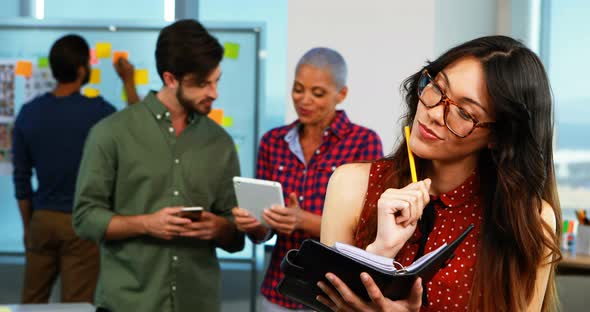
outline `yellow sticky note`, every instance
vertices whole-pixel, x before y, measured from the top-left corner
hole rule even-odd
[[[99,68],[92,68],[91,71],[89,82],[89,83],[94,84],[100,84],[101,80],[101,72]]]
[[[0,312],[10,312],[14,311],[9,307],[5,306],[0,306]]]
[[[212,109],[210,113],[209,112],[208,117],[216,122],[217,124],[222,125],[223,120],[223,116],[224,112],[223,109]]]
[[[100,95],[100,91],[98,89],[94,88],[85,88],[83,91],[83,95],[85,95],[87,97],[92,98],[96,97]]]
[[[148,84],[149,79],[148,78],[148,70],[146,69],[136,69],[134,73],[134,77],[136,85],[144,85]]]
[[[113,54],[113,64],[114,64],[121,58],[128,59],[129,53],[126,51],[114,51]]]
[[[124,87],[123,86],[121,96],[121,100],[126,103],[127,101],[127,97],[126,92]]]
[[[111,54],[111,43],[107,42],[100,42],[96,43],[96,57],[99,58],[110,58]]]
[[[237,59],[239,56],[239,51],[240,45],[236,43],[229,42],[225,42],[224,45],[224,57],[230,58],[233,59]]]
[[[27,78],[32,76],[32,62],[28,61],[18,61],[16,62],[15,73],[16,75],[21,76],[27,77]]]
[[[38,60],[37,64],[39,68],[45,68],[49,67],[49,62],[48,57],[39,57]]]
[[[222,120],[222,126],[225,127],[232,127],[233,125],[233,118],[229,116],[224,116]]]

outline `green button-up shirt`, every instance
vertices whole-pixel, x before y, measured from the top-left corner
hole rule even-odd
[[[214,242],[184,238],[166,241],[147,236],[140,236],[124,240],[103,240],[104,234],[113,215],[130,215],[149,214],[169,206],[202,206],[207,210],[233,221],[231,211],[236,202],[232,181],[233,176],[239,175],[239,163],[233,141],[224,130],[209,118],[194,114],[189,118],[187,128],[177,138],[166,107],[150,92],[143,101],[105,119],[93,128],[87,140],[77,182],[73,221],[76,232],[82,237],[100,242],[101,266],[94,304],[115,311],[218,311],[220,307],[220,270]],[[245,236],[237,231],[229,252],[243,249]]]

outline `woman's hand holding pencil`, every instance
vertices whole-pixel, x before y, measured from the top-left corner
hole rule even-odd
[[[378,227],[376,240],[366,248],[369,251],[384,256],[393,257],[412,235],[425,207],[430,202],[430,197],[429,193],[431,182],[430,178],[421,181],[417,181],[415,165],[409,144],[408,149],[411,171],[413,182],[405,187],[400,189],[389,188],[381,196],[378,202]],[[409,127],[406,130],[406,141],[409,142]]]

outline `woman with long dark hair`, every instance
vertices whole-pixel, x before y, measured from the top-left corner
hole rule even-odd
[[[407,110],[402,126],[410,126],[412,131],[409,143],[416,159],[419,181],[412,184],[406,144],[403,139],[392,155],[376,162],[344,165],[333,174],[329,183],[321,229],[321,241],[330,245],[337,241],[356,245],[376,254],[392,257],[403,265],[408,265],[420,256],[455,238],[471,223],[476,226],[455,252],[455,257],[429,281],[421,285],[417,282],[408,301],[394,301],[384,298],[367,273],[360,275],[373,302],[361,302],[336,275],[328,273],[326,277],[336,291],[319,282],[326,295],[317,299],[335,310],[420,311],[549,311],[557,307],[554,273],[555,262],[561,257],[558,245],[561,217],[553,165],[553,110],[549,83],[542,63],[534,53],[516,40],[502,36],[489,36],[476,39],[454,47],[404,81]]]

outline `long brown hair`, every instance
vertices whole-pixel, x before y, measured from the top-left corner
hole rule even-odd
[[[562,257],[559,248],[559,236],[561,225],[561,215],[554,172],[552,143],[553,139],[553,104],[547,75],[539,58],[521,43],[511,38],[503,36],[490,36],[472,40],[451,49],[424,67],[434,76],[450,64],[464,57],[476,57],[483,65],[489,98],[495,107],[496,121],[492,130],[496,146],[481,151],[478,168],[484,204],[483,218],[479,241],[480,250],[476,266],[469,307],[469,311],[524,311],[533,298],[538,267],[551,262],[551,272],[543,303],[542,311],[550,311],[558,308],[554,276],[555,263]],[[400,188],[410,183],[408,159],[404,140],[387,159],[393,162],[392,171],[387,175],[388,185]],[[403,85],[408,112],[403,119],[403,126],[412,125],[419,101],[417,91],[421,70],[406,79]],[[556,216],[556,232],[541,219],[542,199],[550,204]],[[417,159],[417,167],[423,179],[420,169],[425,168],[429,160]],[[551,252],[548,258],[545,253],[548,248]],[[546,237],[545,230],[552,235]]]

